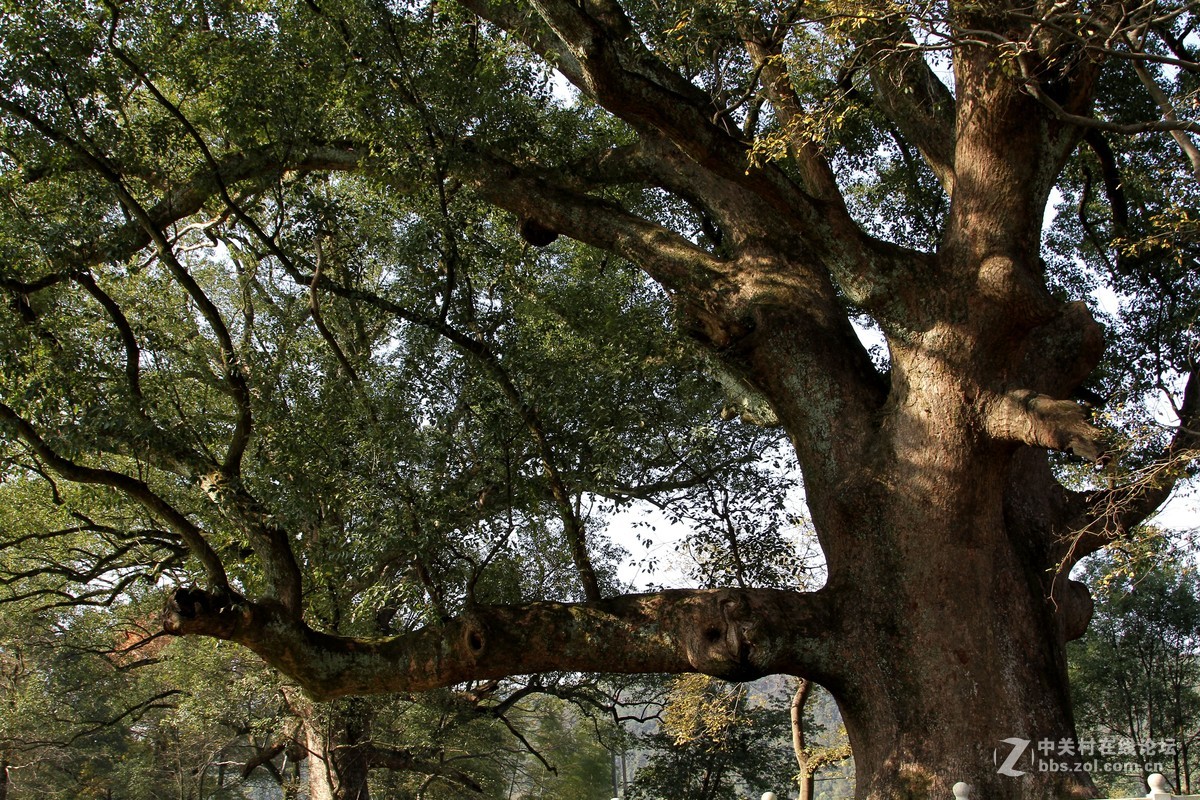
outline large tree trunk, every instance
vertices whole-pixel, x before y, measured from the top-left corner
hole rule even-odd
[[[1048,469],[1045,453],[991,433],[1040,422],[1027,406],[1009,410],[991,369],[1018,375],[1024,369],[1022,338],[1037,340],[1037,326],[1026,324],[1007,345],[995,340],[991,326],[971,331],[965,312],[963,323],[904,341],[892,340],[891,392],[882,412],[869,422],[849,416],[851,425],[870,426],[866,444],[840,449],[855,433],[834,423],[825,453],[812,434],[808,408],[797,408],[787,391],[772,391],[774,404],[793,435],[805,470],[808,501],[829,562],[829,591],[847,603],[840,644],[846,663],[828,665],[828,674],[813,674],[838,701],[854,752],[859,798],[950,798],[952,784],[966,780],[984,798],[1057,798],[1093,796],[1087,774],[1040,770],[1026,759],[1008,774],[998,772],[1013,746],[1003,740],[1074,739],[1074,728],[1067,685],[1065,642],[1082,631],[1087,605],[1063,573],[1060,536],[1070,504]],[[1087,339],[1089,323],[1081,316],[1068,326],[1052,317],[1043,323],[1070,330],[1066,371],[1037,376],[1037,384],[1061,392],[1076,379],[1079,343]],[[792,348],[759,351],[760,384],[770,390],[809,367],[790,363]],[[794,334],[781,325],[779,340]],[[838,469],[838,456],[854,463]]]
[[[972,785],[983,798],[1058,798],[1095,796],[1085,775],[1037,771],[1025,758],[1014,768],[1024,776],[1001,775],[999,769],[1013,747],[1003,741],[1013,737],[1034,742],[1075,738],[1067,687],[1063,642],[1039,576],[1029,575],[1013,556],[1000,529],[991,538],[981,534],[982,526],[958,530],[958,541],[924,535],[915,528],[872,531],[864,539],[891,539],[897,550],[888,570],[879,570],[859,583],[865,617],[872,623],[848,629],[852,667],[834,688],[854,752],[860,798],[950,798],[950,787],[960,779]]]
[[[1041,771],[1022,762],[1022,777],[997,772],[1012,747],[1003,740],[1074,739],[1064,654],[1067,637],[1081,633],[1077,594],[1059,570],[1058,530],[1068,502],[1047,469],[1045,454],[989,435],[988,409],[996,390],[987,372],[988,360],[985,333],[942,332],[934,351],[926,339],[907,349],[893,342],[890,400],[872,423],[868,443],[839,453],[838,436],[849,440],[853,434],[833,425],[827,454],[809,432],[794,438],[805,470],[808,501],[829,562],[829,591],[848,604],[839,635],[845,664],[827,664],[828,674],[809,674],[831,690],[840,707],[854,752],[859,798],[950,798],[952,784],[966,780],[983,798],[1056,798],[1092,796],[1091,783],[1085,774]],[[802,429],[811,413],[780,392],[772,397],[783,421],[793,431]],[[757,356],[771,365],[764,387],[807,368],[789,364],[786,348]],[[1009,344],[1013,361],[1002,368],[1018,372],[1021,348]],[[852,468],[837,469],[836,458],[857,454]],[[955,334],[961,337],[959,353],[949,349]],[[1049,377],[1050,383],[1071,381],[1062,374]]]

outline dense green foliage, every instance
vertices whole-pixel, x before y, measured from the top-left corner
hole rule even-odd
[[[1096,614],[1088,633],[1070,650],[1074,704],[1079,719],[1081,740],[1116,744],[1100,760],[1104,762],[1130,761],[1160,765],[1178,794],[1193,794],[1200,762],[1200,590],[1193,552],[1159,551],[1150,565],[1143,560],[1130,566],[1119,553],[1098,558],[1088,565],[1087,577],[1097,594]],[[1112,795],[1138,791],[1144,775],[1098,776],[1098,783]]]
[[[780,437],[718,418],[720,398],[697,355],[674,333],[664,295],[630,266],[572,245],[532,251],[511,224],[446,176],[445,142],[471,128],[493,146],[518,149],[582,141],[538,126],[612,128],[554,105],[543,73],[514,57],[515,48],[480,48],[479,31],[456,12],[426,10],[400,31],[371,27],[367,6],[337,10],[356,31],[351,51],[333,18],[288,5],[30,6],[8,7],[3,18],[3,194],[0,343],[3,402],[37,425],[50,449],[75,463],[134,476],[204,530],[240,593],[264,591],[261,563],[247,554],[246,530],[197,490],[197,474],[225,459],[249,402],[254,437],[241,457],[239,480],[275,526],[288,532],[304,578],[308,613],[327,631],[367,635],[406,630],[478,603],[579,597],[563,526],[587,526],[603,590],[616,591],[620,548],[602,538],[606,513],[636,498],[653,500],[706,535],[710,581],[735,575],[787,585],[796,580],[779,514],[753,519],[747,509],[763,499],[779,508],[786,484],[753,463]],[[204,580],[178,532],[110,486],[76,488],[52,478],[53,466],[13,438],[4,438],[0,501],[7,617],[19,609],[92,603],[126,616],[125,605],[156,587]],[[13,790],[75,794],[117,785],[154,797],[174,782],[214,781],[204,760],[242,762],[297,729],[269,680],[257,690],[262,708],[231,729],[232,685],[207,673],[156,676],[154,686],[109,685],[110,676],[73,677],[43,663],[50,685],[29,699],[27,681],[13,699],[16,718],[38,730],[46,716],[25,704],[67,702],[78,720],[109,718],[162,692],[188,698],[145,716],[145,732],[119,723],[86,741],[64,728],[58,778],[11,755]],[[554,775],[518,756],[523,746],[493,720],[490,734],[462,729],[481,709],[373,704],[370,713],[383,743],[422,754],[443,753],[492,792],[509,780],[569,796],[571,781],[592,780],[599,764]],[[252,180],[209,199],[192,223],[162,230],[168,250],[147,256],[133,214],[154,212],[159,193],[205,180],[209,164],[243,157]],[[343,140],[369,142],[367,174],[315,176],[282,170],[292,150]],[[379,791],[413,791],[428,776],[379,773]],[[551,763],[590,758],[585,747],[540,744]],[[531,742],[566,734],[533,730],[545,723],[512,720]],[[45,647],[79,646],[74,623]],[[19,751],[38,737],[13,727],[7,735]],[[470,91],[455,92],[445,75],[472,74]],[[52,685],[81,686],[95,710]],[[275,758],[275,780],[289,777],[286,751]],[[109,212],[114,192],[127,200],[124,217]],[[364,48],[389,69],[364,70]],[[431,101],[379,106],[395,96]],[[33,644],[8,639],[15,654]]]
[[[627,796],[639,800],[672,797],[686,797],[701,800],[733,800],[740,797],[761,795],[765,791],[786,792],[785,779],[795,772],[795,760],[790,748],[786,706],[776,698],[752,697],[745,686],[732,686],[699,675],[676,679],[665,709],[662,728],[644,738],[642,744],[648,751],[648,762],[638,771]]]

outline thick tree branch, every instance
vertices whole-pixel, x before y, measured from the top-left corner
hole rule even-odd
[[[553,181],[554,176],[525,169],[474,148],[467,148],[458,167],[461,177],[489,201],[524,218],[536,220],[542,227],[615,253],[635,263],[668,290],[692,293],[708,292],[729,268],[726,264],[669,229],[628,212],[613,203],[573,190]]]
[[[1071,397],[1094,370],[1101,359],[1105,345],[1103,328],[1094,318],[1086,303],[1079,301],[1061,305],[1053,317],[1030,332],[1021,348],[1022,358],[1012,385],[1057,398]]]
[[[797,763],[800,792],[797,800],[815,800],[815,770],[810,768],[809,759],[809,752],[803,718],[804,710],[814,685],[810,680],[802,678],[796,683],[796,688],[789,706],[789,712],[793,753]]]
[[[492,23],[514,35],[576,85],[581,85],[584,79],[582,67],[562,39],[545,22],[537,13],[526,9],[523,4],[498,0],[458,0],[459,4],[482,19]]]
[[[287,172],[349,171],[361,169],[364,161],[351,146],[301,145],[281,149],[280,145],[270,145],[251,150],[225,155],[199,168],[187,179],[179,182],[176,187],[146,209],[152,228],[161,230],[200,211],[204,204],[219,194],[221,185],[229,187],[245,183],[251,184],[251,191],[271,185]],[[115,229],[111,233],[72,255],[75,268],[83,268],[107,261],[121,262],[127,260],[152,243],[152,238],[140,220],[132,220]]]
[[[236,599],[231,603],[199,590],[182,589],[176,592],[163,619],[166,631],[181,635],[199,634],[239,642],[298,682],[313,698],[329,699],[344,695],[426,690],[462,682],[522,674],[569,671],[619,673],[700,672],[732,680],[747,680],[774,673],[803,671],[817,679],[845,666],[838,644],[840,624],[837,598],[827,592],[807,593],[773,590],[679,590],[571,604],[547,602],[509,606],[477,606],[443,624],[384,639],[360,639],[322,634],[263,605]]]
[[[773,165],[750,169],[748,144],[713,121],[713,99],[666,65],[644,46],[618,4],[589,2],[582,5],[564,0],[543,0],[533,4],[544,21],[540,26],[521,21],[519,13],[476,8],[481,2],[469,2],[464,4],[518,36],[543,36],[550,30],[578,66],[578,74],[572,69],[564,70],[564,75],[606,109],[641,132],[663,136],[698,165],[734,185],[756,193],[779,213],[792,217],[808,213],[811,223],[822,216],[812,197],[800,190],[783,172]],[[530,46],[542,47],[536,39]]]
[[[241,778],[246,779],[257,769],[267,764],[286,750],[291,743],[291,738],[276,742],[268,747],[259,750],[256,754],[246,761],[240,772]]]
[[[996,440],[1014,442],[1072,453],[1089,461],[1099,461],[1103,453],[1102,431],[1089,423],[1084,408],[1072,400],[1060,400],[1026,389],[1006,392],[985,403],[984,422],[988,434]]]
[[[1106,195],[1110,206],[1113,223],[1117,231],[1122,233],[1127,230],[1129,219],[1129,204],[1125,193],[1123,177],[1117,163],[1117,158],[1100,130],[1090,129],[1084,134],[1084,139],[1099,161]]]

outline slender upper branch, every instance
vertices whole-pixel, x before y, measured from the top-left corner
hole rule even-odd
[[[1133,68],[1147,91],[1158,106],[1165,122],[1181,122],[1173,102],[1144,64],[1140,61],[1133,61]],[[1183,152],[1192,168],[1193,176],[1200,182],[1200,149],[1188,133],[1200,133],[1200,125],[1193,123],[1185,129],[1172,129],[1170,134]],[[1127,31],[1126,37],[1134,47],[1134,37]]]
[[[165,522],[177,533],[200,562],[206,573],[210,584],[217,591],[228,591],[228,580],[220,559],[197,526],[155,492],[143,481],[113,470],[84,466],[64,457],[46,442],[31,424],[6,404],[0,403],[0,422],[30,447],[39,458],[55,472],[68,480],[79,483],[109,486],[118,490],[139,503],[157,517]]]
[[[761,72],[764,88],[784,128],[792,131],[790,153],[799,165],[806,190],[815,197],[844,210],[845,204],[832,169],[817,143],[801,129],[800,122],[806,114],[792,84],[784,63],[781,43],[767,32],[758,20],[748,18],[739,21],[739,32],[752,61]]]
[[[1028,91],[1051,111],[1058,120],[1084,129],[1095,129],[1125,135],[1158,132],[1200,134],[1200,123],[1172,116],[1159,119],[1128,123],[1121,123],[1069,112],[1041,88],[1036,80],[1030,78],[1027,82]]]
[[[898,23],[868,39],[860,58],[871,80],[875,104],[919,151],[949,196],[953,195],[955,175],[956,102],[950,91],[933,70],[921,49],[916,47],[912,33],[906,25]]]

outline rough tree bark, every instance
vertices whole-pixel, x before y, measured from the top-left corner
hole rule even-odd
[[[289,708],[298,716],[308,770],[308,797],[312,800],[369,800],[368,776],[370,768],[371,731],[369,707],[361,701],[350,700],[319,706],[297,692],[289,691],[287,695]]]

